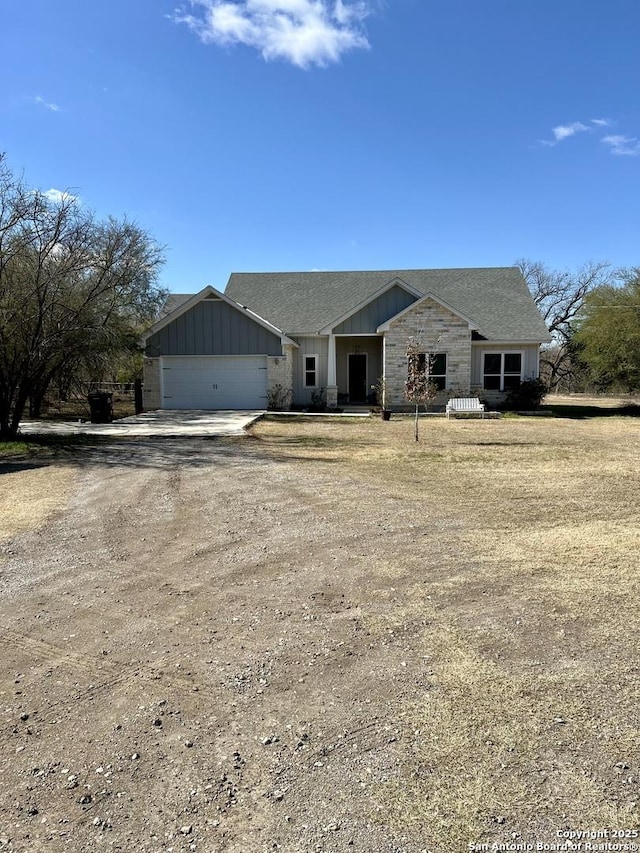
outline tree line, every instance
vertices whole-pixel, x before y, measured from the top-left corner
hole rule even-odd
[[[541,378],[549,390],[635,393],[640,391],[640,268],[616,268],[606,261],[590,262],[573,271],[551,269],[541,262],[520,259],[517,263],[553,338],[552,343],[543,349],[541,356]]]
[[[100,219],[70,193],[46,194],[30,187],[10,170],[5,157],[0,154],[0,438],[14,437],[26,410],[38,417],[44,399],[53,386],[68,390],[79,376],[99,379],[119,359],[140,354],[140,332],[156,315],[165,295],[157,280],[163,260],[163,248],[143,229],[126,219]]]

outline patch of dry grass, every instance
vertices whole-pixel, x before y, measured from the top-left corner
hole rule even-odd
[[[33,530],[43,525],[50,516],[64,507],[68,499],[75,475],[74,471],[68,467],[46,466],[39,467],[25,467],[24,469],[0,473],[0,542],[12,537],[27,530]]]
[[[469,842],[508,841],[514,831],[521,842],[552,841],[559,828],[638,827],[637,793],[625,781],[634,771],[622,769],[637,757],[637,730],[633,719],[635,697],[626,695],[624,683],[603,685],[594,666],[579,660],[558,668],[537,662],[508,667],[479,649],[473,633],[449,629],[444,622],[428,644],[436,677],[430,691],[410,715],[414,735],[411,761],[406,761],[401,776],[382,794],[395,823],[419,825],[434,850],[466,850]]]
[[[363,513],[375,503],[416,522],[416,541],[395,548],[395,576],[420,569],[394,622],[426,616],[429,627],[422,638],[422,651],[429,664],[430,682],[422,699],[397,710],[407,729],[398,777],[381,788],[378,795],[389,823],[414,826],[430,851],[467,851],[469,842],[557,842],[557,829],[640,828],[640,665],[638,660],[640,628],[640,420],[613,416],[580,420],[531,418],[476,421],[424,420],[419,444],[415,444],[410,420],[263,422],[254,431],[266,450],[331,469],[335,478],[348,477],[362,481]],[[394,569],[380,559],[387,577]]]

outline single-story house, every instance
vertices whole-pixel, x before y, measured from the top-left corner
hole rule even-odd
[[[329,407],[368,402],[372,388],[384,377],[385,406],[396,410],[407,406],[403,391],[407,374],[407,343],[415,340],[420,351],[431,355],[432,378],[440,390],[434,405],[443,405],[450,396],[480,395],[489,404],[499,403],[507,392],[526,379],[538,377],[540,347],[551,337],[517,267],[419,270],[232,274],[223,293],[208,285],[196,295],[171,295],[163,314],[146,335],[144,408],[189,409],[265,409],[269,403],[308,405],[322,398]]]

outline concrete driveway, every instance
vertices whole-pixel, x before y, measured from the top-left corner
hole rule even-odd
[[[213,411],[187,410],[179,411],[159,410],[117,420],[110,424],[94,424],[78,421],[23,421],[20,426],[20,433],[26,434],[94,435],[120,437],[138,436],[136,437],[218,436],[241,435],[246,428],[263,415],[264,411],[241,411],[229,410]]]

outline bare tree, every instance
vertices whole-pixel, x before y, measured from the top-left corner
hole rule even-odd
[[[419,442],[419,406],[424,405],[426,411],[430,401],[438,394],[438,388],[431,378],[436,356],[435,352],[425,352],[416,339],[412,337],[408,340],[406,353],[407,357],[407,379],[405,383],[405,398],[415,405],[415,419],[414,430],[415,440]]]
[[[586,297],[592,290],[614,281],[615,275],[610,263],[590,261],[574,271],[551,270],[541,262],[521,259],[515,262],[520,270],[553,338],[553,342],[543,350],[541,361],[541,371],[548,387],[553,388],[563,381],[570,381],[575,378],[576,365],[572,355],[572,338],[574,331],[574,320],[582,308]]]
[[[0,156],[0,436],[15,436],[29,399],[35,412],[54,378],[71,375],[83,367],[90,367],[136,345],[140,325],[152,318],[164,293],[157,285],[157,275],[163,259],[161,249],[147,233],[130,221],[111,219],[101,222],[71,194],[63,194],[56,202],[27,186],[21,178],[16,178]]]

